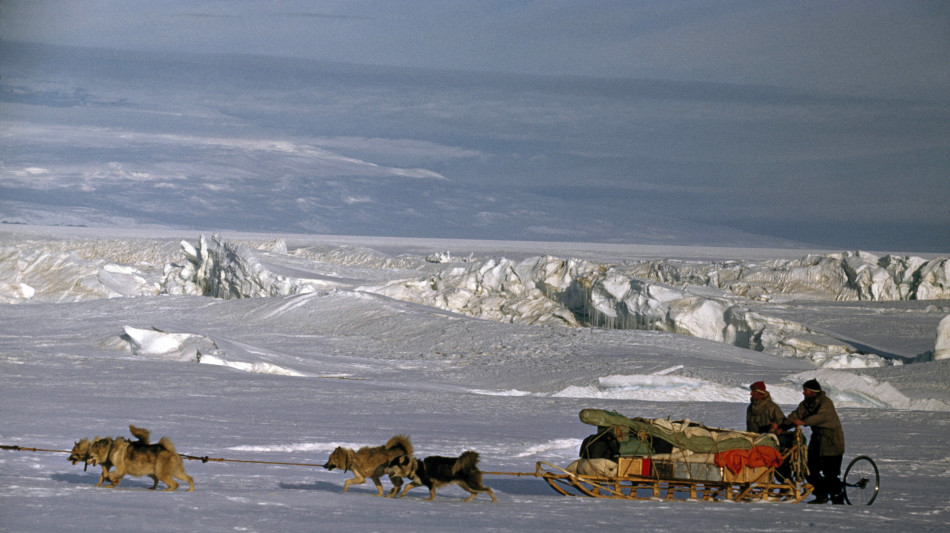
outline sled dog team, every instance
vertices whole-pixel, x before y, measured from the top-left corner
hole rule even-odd
[[[340,446],[333,450],[323,467],[328,470],[341,469],[345,472],[352,472],[355,476],[344,481],[344,493],[352,486],[365,483],[367,478],[372,480],[380,497],[384,492],[380,477],[387,475],[393,486],[386,497],[403,497],[410,489],[423,486],[429,489],[429,500],[434,500],[437,488],[455,483],[471,494],[464,501],[470,501],[479,493],[487,493],[493,502],[497,501],[492,489],[482,484],[482,473],[477,466],[479,455],[474,451],[465,451],[458,457],[430,456],[420,460],[413,456],[413,448],[408,436],[396,435],[382,446],[365,446],[355,450]],[[110,483],[107,487],[116,487],[125,475],[150,477],[154,482],[151,488],[155,489],[160,481],[167,485],[166,491],[175,491],[179,486],[175,478],[188,482],[190,492],[194,490],[194,480],[185,472],[181,456],[176,451],[170,439],[164,437],[156,444],[150,444],[150,431],[130,425],[130,432],[137,440],[132,441],[124,438],[84,438],[75,443],[68,460],[74,465],[81,462],[86,466],[102,466],[102,471],[97,486],[101,486],[108,479]],[[403,489],[403,479],[408,479],[409,483]]]

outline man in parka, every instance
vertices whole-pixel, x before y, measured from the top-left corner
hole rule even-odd
[[[841,482],[839,478],[842,460],[845,449],[845,441],[841,424],[832,401],[822,390],[818,380],[812,379],[803,383],[803,393],[804,399],[795,410],[787,416],[787,425],[795,424],[801,432],[801,426],[810,426],[812,433],[808,448],[808,466],[810,473],[805,479],[814,486],[815,499],[808,502],[810,504],[824,504],[830,500],[835,504],[844,504],[844,499]]]
[[[781,433],[779,427],[785,423],[786,418],[780,407],[773,402],[764,382],[759,381],[752,384],[750,388],[750,402],[746,414],[746,431],[758,433]]]
[[[750,386],[750,402],[746,414],[746,431],[758,433],[774,433],[779,439],[780,451],[784,453],[794,442],[793,434],[783,434],[781,427],[786,423],[786,418],[781,409],[772,399],[763,381],[757,381]],[[783,479],[791,478],[791,464],[787,461],[783,461],[783,464],[776,469],[776,473]]]

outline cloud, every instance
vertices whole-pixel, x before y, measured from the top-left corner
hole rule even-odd
[[[812,0],[788,4],[740,0],[713,4],[700,0],[671,3],[665,2],[598,0],[591,2],[471,2],[467,1],[355,2],[288,0],[281,3],[194,1],[181,10],[143,0],[7,0],[0,25],[4,39],[72,45],[187,52],[264,54],[378,65],[531,74],[674,80],[773,85],[846,94],[913,95],[939,99],[950,90],[950,66],[944,57],[950,42],[946,29],[950,12],[941,2],[827,2]]]
[[[446,180],[444,176],[425,168],[401,168],[382,165],[339,154],[300,140],[239,138],[130,131],[111,128],[59,125],[50,126],[25,123],[7,123],[4,128],[17,155],[29,151],[62,153],[78,151],[82,153],[107,152],[115,161],[103,161],[93,158],[85,162],[75,157],[68,163],[42,169],[28,164],[18,168],[19,156],[8,157],[0,173],[24,186],[71,185],[78,176],[84,181],[158,181],[187,179],[199,176],[203,179],[229,181],[240,178],[269,180],[281,175],[332,176],[393,177]],[[430,153],[434,153],[435,145],[430,145]]]
[[[142,224],[197,225],[280,231],[289,227],[332,232],[482,238],[542,238],[626,242],[818,243],[836,247],[907,248],[900,231],[911,227],[924,251],[947,248],[949,189],[944,185],[950,134],[950,106],[946,101],[842,95],[784,87],[740,83],[547,76],[365,66],[248,55],[219,56],[40,46],[5,41],[0,53],[4,69],[0,92],[5,120],[0,125],[0,207],[18,201],[17,221],[30,201],[43,211],[39,190],[64,210],[95,210],[131,218],[142,212]]]
[[[406,158],[432,160],[439,160],[476,157],[483,155],[480,151],[462,147],[448,146],[429,141],[410,139],[395,139],[356,137],[347,137],[321,137],[312,139],[313,145],[333,150],[348,151],[354,151],[384,158]]]

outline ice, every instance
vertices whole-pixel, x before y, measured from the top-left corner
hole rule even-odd
[[[950,359],[950,315],[949,315],[941,320],[937,329],[937,338],[934,351],[934,359]]]
[[[685,397],[697,402],[712,401],[742,402],[748,398],[747,388],[725,386],[700,379],[680,376],[657,375],[617,375],[601,377],[596,385],[583,387],[569,387],[554,395],[560,397],[638,400],[651,401],[682,401]]]

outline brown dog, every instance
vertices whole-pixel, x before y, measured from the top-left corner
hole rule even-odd
[[[420,461],[410,455],[401,456],[391,461],[385,472],[391,475],[407,478],[412,480],[398,496],[402,496],[411,489],[416,487],[425,486],[429,489],[430,495],[426,500],[434,500],[438,487],[455,483],[471,494],[464,502],[471,501],[477,494],[483,492],[489,494],[493,503],[497,501],[492,489],[482,484],[482,473],[477,466],[479,459],[478,453],[473,451],[465,451],[458,457],[429,456]]]
[[[84,465],[84,471],[91,464],[96,464],[89,455],[89,450],[94,440],[98,440],[99,436],[92,440],[84,438],[75,443],[70,455],[67,460],[75,465],[81,461]],[[96,486],[101,486],[108,476],[109,470],[112,466],[111,462],[106,461],[97,463],[102,467],[102,472]]]
[[[130,426],[134,436],[140,437],[139,441],[129,441],[122,438],[116,439],[106,438],[94,440],[88,449],[89,465],[103,464],[104,475],[112,482],[107,487],[112,488],[117,486],[125,475],[150,477],[154,482],[151,489],[155,489],[160,481],[167,485],[166,491],[176,490],[179,486],[175,478],[181,479],[189,484],[189,491],[194,491],[194,481],[184,470],[183,463],[170,439],[162,437],[158,444],[148,444],[148,431]],[[107,473],[106,465],[114,466],[115,470]]]
[[[323,465],[327,470],[340,469],[354,472],[354,477],[344,481],[344,492],[348,491],[351,484],[364,484],[367,478],[372,479],[377,489],[379,496],[383,495],[383,487],[379,477],[384,475],[387,466],[391,460],[401,455],[412,455],[412,446],[408,436],[402,435],[395,435],[384,446],[362,447],[357,450],[342,447],[338,447],[331,453],[327,462]],[[386,497],[394,496],[402,486],[402,478],[391,475],[389,477],[394,487]]]
[[[93,439],[84,438],[79,441],[75,442],[70,455],[67,460],[75,465],[80,461],[84,463],[84,472],[90,463],[94,465],[98,463],[102,468],[102,472],[96,486],[101,486],[108,477],[109,471],[113,466],[112,462],[108,459],[104,461],[94,461],[90,455],[90,449],[94,442],[101,440],[98,436]],[[132,435],[137,438],[139,443],[149,444],[150,435],[149,431],[130,424],[129,428]]]

